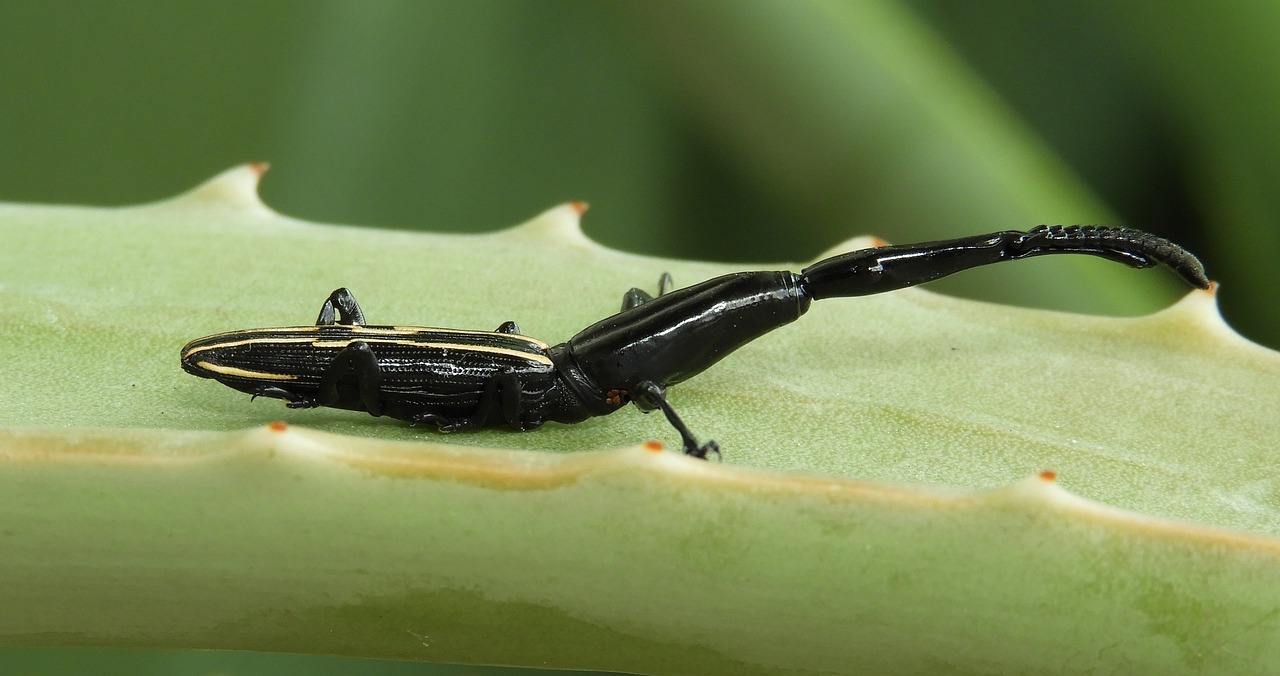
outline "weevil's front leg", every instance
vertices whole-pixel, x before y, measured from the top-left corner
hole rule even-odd
[[[345,287],[334,290],[323,304],[316,322],[316,326],[328,326],[337,324],[348,325],[364,326],[366,322],[362,311],[358,303],[350,291]],[[335,321],[335,308],[339,317]]]
[[[652,381],[642,381],[630,393],[631,400],[643,411],[648,412],[660,408],[669,422],[677,431],[682,436],[683,453],[706,460],[708,453],[714,453],[719,457],[720,451],[716,441],[710,440],[705,444],[700,445],[689,429],[668,402],[663,388]]]
[[[628,310],[652,300],[654,297],[643,290],[638,288],[632,288],[624,294],[621,310]],[[672,276],[665,272],[660,276],[658,296],[666,295],[672,285]]]
[[[349,374],[354,374],[356,378],[358,395],[367,412],[374,416],[381,416],[380,389],[383,377],[376,357],[369,345],[363,341],[354,341],[338,353],[322,374],[317,399],[317,405],[331,406],[339,400],[338,386],[343,377]]]

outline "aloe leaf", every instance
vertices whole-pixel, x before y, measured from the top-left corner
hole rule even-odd
[[[686,284],[740,267],[629,256],[591,243],[578,229],[579,210],[565,204],[517,228],[489,235],[430,235],[311,224],[276,215],[255,197],[259,168],[242,166],[172,201],[121,209],[0,205],[0,237],[15,245],[0,253],[0,389],[0,645],[220,648],[659,673],[1016,672],[1108,670],[1262,672],[1280,665],[1280,497],[1276,474],[1280,357],[1235,335],[1217,316],[1212,293],[1197,291],[1155,316],[1121,319],[1059,314],[957,300],[921,290],[818,303],[803,320],[761,339],[672,393],[687,422],[725,448],[724,464],[697,462],[643,442],[675,442],[663,419],[629,410],[574,426],[553,425],[525,434],[498,430],[445,436],[346,411],[291,411],[182,374],[177,349],[190,338],[235,328],[308,323],[330,289],[351,286],[372,322],[489,328],[515,318],[526,333],[557,342],[615,309],[624,288],[653,285],[664,269]]]

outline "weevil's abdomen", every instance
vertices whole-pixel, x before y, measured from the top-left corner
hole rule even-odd
[[[639,382],[647,380],[666,385],[679,383],[705,370],[735,350],[766,333],[795,320],[808,310],[811,301],[799,285],[797,276],[790,271],[738,273],[722,276],[654,298],[644,304],[609,317],[581,331],[569,341],[569,350],[578,367],[603,390],[630,390]]]
[[[277,328],[236,331],[208,336],[191,341],[181,349],[181,365],[186,372],[201,377],[214,379],[233,388],[249,391],[263,384],[276,383],[286,387],[290,384],[309,382],[309,369],[306,362],[314,360],[306,346],[318,339],[317,327],[283,327]]]
[[[358,340],[367,344],[375,355],[381,374],[380,392],[385,415],[405,419],[427,412],[448,416],[468,415],[476,408],[487,384],[500,374],[517,374],[530,402],[534,402],[554,384],[554,370],[546,343],[517,334],[411,327],[333,325],[254,329],[220,334],[192,341],[181,350],[182,368],[195,375],[211,378],[237,390],[254,393],[264,387],[280,388],[306,399],[317,395],[324,372],[340,352]],[[365,411],[354,388],[339,388],[345,395],[334,407]]]

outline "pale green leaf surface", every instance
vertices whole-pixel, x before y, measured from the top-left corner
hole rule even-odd
[[[1167,311],[1137,320],[1074,316],[961,301],[918,290],[816,304],[809,314],[673,390],[673,400],[696,431],[722,442],[724,465],[623,446],[675,436],[661,418],[629,410],[574,426],[442,435],[347,411],[292,411],[181,373],[176,354],[185,340],[228,329],[308,323],[333,287],[351,286],[372,323],[490,328],[514,318],[526,333],[555,343],[614,310],[628,286],[653,286],[664,269],[685,285],[737,267],[621,255],[581,237],[574,208],[561,206],[516,229],[489,235],[427,235],[316,225],[280,217],[256,201],[256,171],[241,167],[174,201],[120,210],[0,205],[0,233],[13,245],[0,254],[0,548],[0,644],[230,648],[673,673],[1048,672],[1141,666],[1158,671],[1262,672],[1280,663],[1280,501],[1275,456],[1280,359],[1221,325],[1210,293],[1195,292]],[[1035,475],[1057,469],[1059,482]]]

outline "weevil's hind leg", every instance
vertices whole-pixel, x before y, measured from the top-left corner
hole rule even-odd
[[[366,322],[362,310],[353,295],[346,287],[334,290],[323,304],[316,321],[316,326],[328,326],[337,324],[348,325],[364,326]],[[334,320],[337,313],[338,318]]]
[[[320,405],[331,406],[339,400],[338,386],[343,377],[349,374],[354,374],[356,378],[358,395],[367,412],[374,416],[381,416],[380,390],[383,376],[375,355],[369,345],[363,341],[355,341],[338,353],[322,374],[317,400]]]
[[[624,294],[621,310],[625,311],[643,304],[655,298],[641,289],[637,288],[632,288]],[[662,296],[669,292],[673,284],[671,275],[665,272],[660,276],[659,285],[658,296]]]
[[[497,333],[512,334],[520,334],[521,332],[518,324],[514,321],[506,321],[499,326],[496,330]]]
[[[285,401],[288,407],[294,409],[319,407],[320,403],[316,400],[307,398],[285,389],[272,386],[264,386],[259,387],[252,393],[251,402],[258,397],[265,397],[281,399]]]
[[[712,440],[700,445],[689,429],[675,411],[668,401],[663,388],[652,381],[642,381],[630,393],[631,400],[642,410],[647,412],[660,408],[669,422],[681,436],[683,453],[702,459],[706,459],[709,453],[715,453],[719,458],[720,452],[718,444]]]

